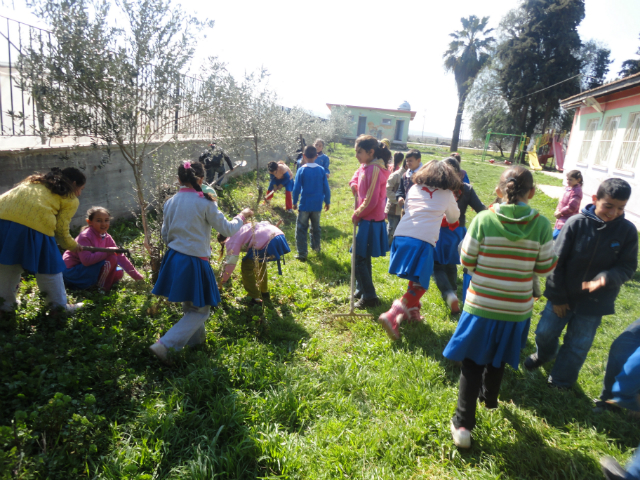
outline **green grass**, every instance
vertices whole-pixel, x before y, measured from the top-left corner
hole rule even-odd
[[[71,319],[47,315],[32,277],[22,284],[17,317],[0,320],[0,478],[88,478],[131,479],[292,478],[309,479],[342,478],[601,479],[597,458],[607,453],[625,462],[637,445],[640,432],[638,421],[622,413],[592,414],[591,398],[598,396],[609,347],[614,338],[640,314],[638,277],[625,285],[618,300],[617,315],[605,317],[576,387],[566,393],[548,389],[545,380],[550,364],[535,372],[506,370],[498,411],[478,410],[478,425],[470,452],[456,450],[448,429],[456,400],[459,369],[442,357],[442,350],[457,326],[434,286],[423,298],[425,322],[403,328],[403,339],[393,344],[373,321],[344,322],[332,319],[331,314],[348,312],[352,200],[347,183],[357,165],[351,148],[337,146],[332,157],[332,208],[322,215],[322,254],[311,253],[307,264],[288,259],[281,278],[273,265],[269,267],[273,303],[262,315],[233,300],[244,292],[238,279],[222,293],[224,301],[207,322],[207,344],[178,353],[174,367],[160,366],[146,349],[181,316],[180,308],[151,296],[150,287],[124,280],[112,293],[82,292],[73,296],[91,305]],[[488,204],[494,199],[494,189],[503,168],[478,161],[479,156],[465,155],[463,164],[482,200]],[[374,259],[374,282],[384,306],[370,311],[377,316],[404,292],[407,283],[387,274],[388,258]],[[235,210],[252,203],[252,175],[232,181],[223,194],[222,205]],[[287,238],[294,247],[295,216],[284,213],[284,196],[278,193],[271,208],[260,207],[258,219],[284,218]],[[130,221],[112,226],[116,241],[126,243],[136,252],[142,251],[140,233]],[[538,193],[530,203],[551,219],[557,201]],[[525,355],[534,351],[533,332],[544,302],[537,302]],[[445,157],[447,153],[430,150],[425,159]],[[557,178],[539,175],[536,182],[552,184]],[[135,257],[140,268],[144,259]]]

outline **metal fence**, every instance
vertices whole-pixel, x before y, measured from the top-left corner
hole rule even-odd
[[[0,15],[0,136],[13,138],[20,137],[41,137],[44,129],[55,124],[56,120],[38,110],[38,103],[30,94],[29,90],[20,87],[22,80],[19,64],[20,57],[34,47],[43,49],[46,56],[48,47],[55,44],[54,35],[50,31],[8,18]],[[141,91],[140,95],[147,107],[141,109],[138,133],[142,134],[150,128],[160,136],[172,135],[176,133],[199,136],[207,136],[212,132],[208,116],[198,113],[192,114],[194,102],[198,100],[204,89],[204,82],[200,79],[186,75],[180,75],[168,90],[172,92],[171,107],[162,111],[152,107],[158,98],[157,92]],[[102,118],[101,112],[89,112],[93,122],[100,122]],[[90,132],[77,132],[67,131],[66,135],[77,137],[82,134],[90,136]],[[149,67],[140,75],[153,75],[153,66]]]
[[[452,139],[445,137],[419,136],[421,135],[408,135],[408,141],[411,142],[429,144],[433,145],[450,146]],[[483,148],[483,141],[473,140],[459,139],[458,147],[475,148]]]

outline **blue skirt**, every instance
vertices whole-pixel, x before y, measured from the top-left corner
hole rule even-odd
[[[0,264],[7,265],[13,265],[20,264],[24,270],[30,273],[55,274],[65,271],[66,267],[54,237],[46,235],[28,227],[11,221],[0,220]]]
[[[398,277],[419,283],[423,288],[428,289],[431,275],[433,274],[434,256],[434,247],[430,244],[421,240],[412,237],[400,236],[394,236],[393,243],[391,249],[389,273],[397,275]]]
[[[466,234],[466,227],[459,227],[452,231],[447,227],[442,227],[440,230],[439,238],[436,244],[434,258],[435,261],[443,265],[450,264],[460,264],[460,257],[458,251],[458,247]]]
[[[291,251],[284,234],[281,234],[271,239],[266,247],[260,250],[258,250],[251,248],[243,258],[251,260],[258,257],[258,260],[263,261],[266,257],[266,261],[277,261],[279,275],[282,275],[282,270],[280,262],[280,258]]]
[[[79,264],[67,269],[63,272],[63,279],[66,286],[70,288],[79,289],[86,289],[98,283],[100,272],[106,260],[103,260],[92,265],[86,266]]]
[[[380,221],[360,220],[358,224],[358,228],[356,236],[356,255],[363,257],[378,257],[385,256],[389,250],[386,223],[384,220]]]
[[[455,332],[442,354],[451,361],[461,361],[468,357],[479,365],[486,365],[491,364],[497,368],[504,362],[517,370],[519,365],[520,353],[526,342],[530,326],[530,318],[520,322],[493,320],[477,316],[464,311],[460,318]]]
[[[462,303],[464,304],[465,303],[467,291],[470,285],[472,277],[473,276],[467,273],[463,273],[462,297]]]
[[[166,297],[172,302],[192,302],[194,306],[201,307],[208,305],[215,307],[221,300],[213,271],[210,264],[205,260],[196,257],[183,254],[169,248],[163,259],[159,274],[158,279],[152,291],[153,294]]]

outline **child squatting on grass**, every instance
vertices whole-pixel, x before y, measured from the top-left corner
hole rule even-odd
[[[221,258],[224,253],[225,244],[228,252],[224,262],[224,270],[221,283],[225,284],[229,279],[236,266],[240,253],[248,250],[241,263],[242,282],[252,304],[262,306],[264,300],[270,300],[266,264],[270,261],[277,261],[279,274],[282,275],[280,258],[291,251],[284,234],[280,229],[267,221],[263,221],[253,225],[249,223],[243,226],[233,235],[229,239],[218,233],[217,240],[222,245]]]
[[[378,320],[391,339],[396,340],[400,338],[399,326],[402,320],[420,321],[420,300],[428,288],[431,275],[433,275],[435,246],[439,236],[443,215],[449,223],[458,222],[459,211],[453,191],[458,191],[461,187],[461,182],[457,174],[446,162],[433,160],[421,168],[413,177],[414,185],[409,191],[405,204],[405,213],[397,227],[391,249],[389,272],[409,281],[407,291],[402,298],[394,301],[390,310],[382,314]]]
[[[191,346],[203,343],[206,337],[204,324],[209,315],[211,305],[215,307],[221,300],[213,271],[209,262],[211,251],[211,228],[229,237],[237,232],[253,213],[250,209],[246,208],[229,223],[208,194],[202,193],[195,170],[202,164],[185,161],[178,165],[178,177],[181,187],[178,193],[164,203],[164,216],[161,234],[168,249],[164,256],[157,281],[152,292],[153,294],[166,297],[172,302],[182,302],[184,315],[166,334],[149,348],[162,362],[168,362],[168,352],[170,348],[180,350],[187,344]]]
[[[442,354],[451,361],[462,361],[457,408],[451,422],[451,431],[455,445],[462,448],[470,447],[470,432],[475,426],[476,403],[478,398],[490,409],[497,408],[499,391],[506,363],[517,369],[521,349],[525,346],[533,307],[532,284],[533,273],[543,276],[549,275],[556,265],[550,222],[527,204],[535,193],[532,173],[519,165],[504,171],[496,190],[497,196],[508,199],[506,204],[495,204],[474,218],[463,241],[461,252],[462,263],[473,274],[463,311],[454,334]]]
[[[638,238],[636,227],[624,217],[624,210],[631,193],[631,186],[620,178],[610,178],[601,183],[592,199],[594,203],[585,207],[580,214],[570,217],[560,231],[555,247],[558,258],[558,266],[546,283],[544,295],[548,300],[536,330],[536,353],[527,358],[524,364],[526,368],[531,370],[557,358],[548,379],[550,385],[559,388],[570,388],[577,380],[603,316],[615,314],[615,301],[623,283],[632,278],[637,268]],[[558,352],[559,338],[566,325],[567,329],[562,346]]]
[[[102,252],[74,251],[68,250],[63,254],[63,259],[66,265],[66,269],[63,273],[63,278],[66,286],[70,288],[86,289],[95,285],[108,292],[114,284],[121,280],[125,272],[135,280],[142,280],[143,276],[138,272],[125,255],[121,254]],[[88,210],[86,219],[87,225],[75,239],[79,245],[113,249],[118,248],[112,237],[108,234],[111,218],[109,211],[102,207],[93,207]]]
[[[78,198],[85,186],[86,178],[78,169],[70,167],[62,170],[56,167],[46,174],[35,174],[28,177],[14,188],[0,196],[0,297],[5,301],[0,309],[4,311],[12,311],[16,302],[16,295],[23,270],[35,274],[39,289],[46,297],[46,301],[54,307],[61,307],[70,312],[82,306],[82,303],[68,306],[62,273],[67,269],[56,243],[56,239],[62,248],[77,252],[83,249],[69,234],[69,224],[79,205]]]
[[[567,187],[554,213],[556,220],[553,233],[553,239],[555,240],[559,234],[561,229],[568,219],[573,216],[578,214],[580,210],[580,206],[583,196],[582,188],[583,184],[583,178],[580,170],[572,170],[566,174],[567,183]]]
[[[285,189],[285,205],[287,213],[293,211],[292,193],[294,185],[294,178],[292,173],[288,166],[282,161],[276,162],[269,162],[267,167],[270,177],[270,181],[265,198],[265,203],[268,204],[273,197],[274,193],[284,187]]]
[[[352,216],[352,221],[357,227],[355,257],[356,299],[358,295],[362,296],[354,306],[359,309],[378,306],[380,303],[373,283],[371,258],[385,256],[389,248],[385,218],[386,184],[390,173],[386,165],[391,157],[391,153],[387,146],[370,135],[361,135],[355,142],[356,157],[362,166],[357,179],[357,186],[356,207]]]

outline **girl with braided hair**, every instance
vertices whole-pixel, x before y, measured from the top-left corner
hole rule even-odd
[[[181,188],[178,193],[165,202],[161,235],[168,248],[162,262],[158,278],[152,293],[156,295],[167,297],[170,302],[182,302],[184,315],[159,341],[151,346],[150,350],[162,361],[167,363],[169,349],[181,350],[186,344],[193,346],[204,342],[206,336],[204,324],[209,315],[210,307],[215,307],[221,301],[214,274],[209,261],[211,253],[211,228],[226,236],[230,236],[237,232],[254,213],[249,209],[245,209],[231,221],[227,220],[209,194],[203,193],[198,181],[202,164],[183,160],[178,167],[178,177]]]
[[[62,274],[66,267],[55,240],[63,248],[77,253],[83,249],[69,234],[69,224],[79,205],[78,199],[86,183],[85,175],[76,168],[70,167],[65,169],[55,168],[45,174],[35,174],[28,177],[14,188],[0,196],[0,296],[4,301],[0,309],[4,311],[11,311],[14,305],[22,271],[26,271],[35,274],[39,289],[46,296],[46,301],[54,307],[62,307],[71,313],[83,304],[68,305]]]
[[[462,243],[461,262],[472,275],[463,310],[455,332],[442,354],[452,361],[462,362],[457,410],[451,421],[451,431],[456,447],[470,448],[470,432],[475,426],[476,403],[478,398],[490,409],[498,408],[498,395],[506,363],[518,369],[521,348],[525,347],[533,305],[532,285],[534,274],[548,276],[556,266],[557,258],[554,252],[550,221],[527,204],[536,192],[531,172],[519,165],[504,170],[495,193],[506,202],[492,205],[488,210],[482,211],[474,218]]]

